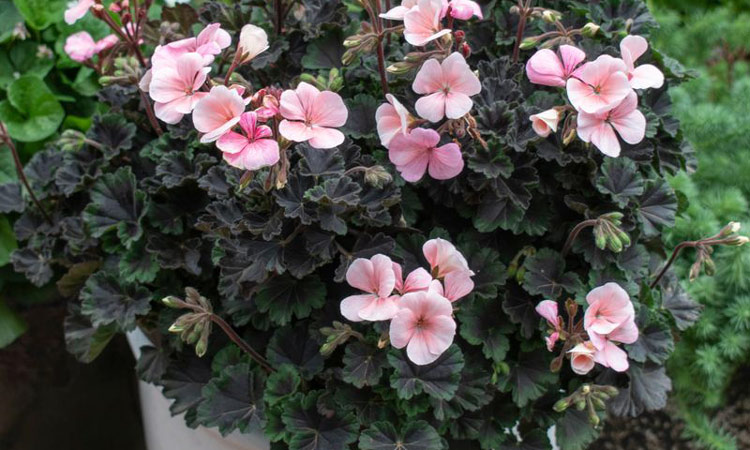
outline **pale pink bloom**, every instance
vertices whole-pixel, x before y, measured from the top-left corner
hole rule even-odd
[[[587,341],[587,342],[580,343],[569,351],[571,358],[571,367],[574,373],[581,375],[585,375],[594,368],[596,349],[591,342]]]
[[[474,288],[474,281],[471,279],[472,273],[467,271],[454,271],[449,273],[445,276],[443,281],[444,285],[444,291],[443,296],[447,298],[449,301],[454,302],[462,298],[471,293]]]
[[[604,285],[591,290],[586,297],[588,307],[585,312],[584,319],[584,328],[590,333],[605,335],[612,332],[621,325],[633,320],[634,314],[634,309],[631,301],[626,291],[616,283],[609,282]]]
[[[658,68],[650,64],[645,64],[635,67],[635,61],[647,51],[648,45],[646,39],[640,36],[628,35],[621,41],[620,46],[621,56],[627,67],[627,73],[632,89],[660,88],[664,82],[664,75]]]
[[[270,127],[257,124],[257,116],[255,112],[244,112],[240,118],[239,124],[245,135],[231,131],[218,138],[216,145],[223,153],[224,160],[233,166],[246,170],[255,170],[276,164],[280,157],[278,144],[272,137],[272,131]]]
[[[237,90],[228,88],[226,86],[220,85],[212,87],[208,95],[198,102],[193,113],[193,122],[196,129],[200,132],[205,134],[201,137],[200,142],[206,143],[215,141],[228,132],[240,121],[241,115],[245,109],[245,103],[240,94]]]
[[[213,61],[214,57],[231,44],[231,37],[228,32],[220,28],[220,23],[213,23],[204,28],[196,37],[185,38],[156,48],[151,59],[153,68],[158,68],[164,66],[172,66],[176,60],[180,56],[187,53],[197,53],[203,56],[204,65],[208,65]]]
[[[452,316],[453,309],[449,300],[434,292],[426,291],[422,291],[407,294],[401,297],[399,304],[400,309],[390,323],[390,340],[392,345],[398,349],[406,347],[407,356],[414,363],[418,365],[425,365],[433,362],[451,346],[455,335],[456,324]]]
[[[453,272],[464,272],[474,276],[474,272],[470,270],[467,260],[453,244],[448,241],[441,238],[429,239],[423,246],[422,250],[425,258],[430,265],[431,269],[431,273],[434,278],[443,279],[447,275]]]
[[[459,119],[469,112],[473,106],[473,102],[470,97],[479,93],[482,87],[478,78],[472,71],[462,55],[455,51],[440,64],[436,59],[431,59],[425,62],[416,76],[412,88],[417,94],[428,94],[418,99],[415,106],[418,114],[422,117],[433,122],[438,122],[446,116],[450,119]]]
[[[412,292],[427,290],[433,280],[430,274],[423,268],[418,268],[409,273],[404,280],[402,273],[402,268],[399,264],[394,262],[393,265],[393,269],[396,281],[395,290],[401,295]]]
[[[482,10],[479,5],[474,1],[470,0],[451,0],[449,4],[451,9],[449,14],[455,19],[464,20],[468,20],[475,16],[482,20],[483,18]]]
[[[638,340],[638,328],[632,318],[621,325],[612,332],[606,335],[600,335],[594,332],[589,331],[589,336],[593,344],[597,350],[594,356],[597,362],[616,371],[621,372],[626,371],[629,366],[626,352],[615,344],[617,343],[632,344]]]
[[[403,0],[400,5],[392,8],[385,13],[381,13],[379,17],[389,20],[403,20],[406,13],[415,6],[417,5],[417,0]]]
[[[98,41],[97,40],[95,49],[97,54],[104,50],[111,48],[119,42],[119,38],[113,34],[109,34],[111,35],[106,36]]]
[[[261,28],[251,24],[247,24],[242,27],[238,45],[238,52],[241,56],[241,63],[248,63],[258,55],[268,49],[269,47],[268,37],[265,31]]]
[[[442,0],[418,0],[417,5],[405,13],[404,18],[404,36],[407,42],[415,46],[423,46],[430,42],[443,36],[451,33],[451,29],[444,29],[441,22],[446,12]]]
[[[282,136],[291,141],[298,142],[308,141],[310,145],[315,148],[326,149],[335,147],[343,143],[345,136],[335,127],[341,127],[346,123],[348,116],[348,111],[343,101],[339,95],[330,91],[320,91],[315,87],[302,81],[295,90],[286,90],[281,94],[280,105],[280,111],[285,120],[280,123],[279,130]]]
[[[377,129],[380,139],[382,145],[387,147],[393,137],[397,134],[407,134],[410,124],[413,120],[413,118],[407,109],[391,94],[386,94],[387,103],[380,105],[376,111],[375,117],[377,125]]]
[[[569,78],[566,85],[568,97],[572,105],[578,110],[590,114],[599,114],[611,110],[621,102],[632,90],[627,76],[625,63],[621,59],[612,57],[608,55],[601,55],[595,61],[587,63],[577,71],[574,77]]]
[[[557,130],[558,123],[560,119],[560,114],[556,108],[552,108],[540,113],[529,116],[529,118],[532,122],[532,127],[538,136],[542,137],[546,137]]]
[[[532,83],[541,85],[559,87],[565,87],[567,81],[574,73],[579,64],[585,60],[586,56],[584,52],[576,47],[568,45],[562,45],[559,49],[559,55],[550,49],[543,49],[536,52],[529,60],[526,65],[526,75]]]
[[[90,34],[85,31],[80,31],[69,36],[66,40],[64,48],[65,51],[72,60],[79,62],[83,62],[88,60],[96,54],[96,43]]]
[[[559,319],[558,306],[557,302],[550,300],[542,300],[535,308],[536,312],[541,316],[556,330],[560,328],[560,323]]]
[[[419,181],[427,170],[432,178],[440,180],[447,180],[460,174],[464,166],[460,148],[456,143],[451,142],[439,147],[440,135],[433,129],[416,128],[406,135],[396,134],[389,143],[389,158],[406,181],[413,182]]]
[[[584,112],[579,112],[577,120],[577,133],[583,142],[590,142],[604,154],[611,157],[619,156],[621,148],[615,133],[615,129],[624,141],[630,144],[636,144],[642,141],[645,136],[646,118],[637,108],[637,95],[631,90],[626,98],[612,110],[598,114],[588,114]]]
[[[199,90],[206,80],[210,68],[204,67],[202,57],[196,53],[188,53],[178,57],[174,68],[153,69],[151,82],[148,89],[149,95],[159,106],[155,108],[156,116],[168,123],[178,123],[184,114],[189,114],[195,107],[199,100],[207,95]]]
[[[341,302],[340,309],[342,315],[349,320],[356,322],[365,320],[370,321],[377,321],[388,320],[394,317],[399,310],[399,297],[391,295],[396,285],[396,277],[394,273],[392,260],[384,255],[378,254],[369,259],[358,258],[353,261],[346,273],[346,279],[349,285],[367,293],[347,297]]]
[[[280,107],[279,100],[275,97],[271,95],[264,95],[262,101],[262,105],[256,111],[256,112],[261,120],[267,120],[274,117],[280,113]]]
[[[152,81],[153,75],[152,69],[148,69],[144,74],[139,82],[138,86],[139,86],[140,90],[146,93],[150,92],[149,91],[150,85]]]
[[[71,25],[81,18],[87,13],[91,6],[95,4],[95,0],[79,0],[67,9],[64,14],[64,19],[67,24]]]
[[[548,351],[551,352],[553,351],[557,341],[558,341],[559,337],[559,332],[555,331],[548,336],[544,338],[546,345]]]

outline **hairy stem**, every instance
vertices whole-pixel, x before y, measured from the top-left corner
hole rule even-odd
[[[589,219],[583,221],[576,225],[570,233],[564,245],[562,252],[562,256],[564,257],[568,254],[571,249],[574,242],[583,229],[596,225],[597,221],[596,219]]]
[[[694,247],[699,243],[696,241],[686,241],[677,245],[674,249],[669,259],[657,274],[653,281],[651,282],[649,286],[651,289],[655,288],[671,266],[673,264],[677,257],[684,248]]]
[[[378,35],[377,42],[377,57],[381,86],[384,96],[389,93],[385,64],[385,59],[383,43],[383,37],[382,33],[383,29],[383,20],[379,17],[381,10],[380,0],[375,0],[375,9],[374,13],[371,13],[371,19]]]
[[[158,136],[162,136],[163,132],[154,113],[153,107],[148,98],[143,91],[138,88],[138,90],[145,108],[148,119],[152,128]]]
[[[512,61],[515,63],[518,62],[520,49],[520,45],[522,40],[531,4],[531,0],[526,0],[523,6],[519,0],[520,15],[517,30],[513,53],[513,57]]]
[[[263,368],[268,372],[275,372],[275,370],[263,356],[255,350],[225,321],[219,316],[213,313],[209,316],[213,322],[219,326],[228,337]]]
[[[4,142],[10,148],[13,158],[15,167],[19,178],[22,182],[33,201],[41,213],[47,223],[51,225],[52,221],[31,188],[23,170],[23,166],[16,148],[12,140],[8,135],[4,125],[0,124],[0,133]]]

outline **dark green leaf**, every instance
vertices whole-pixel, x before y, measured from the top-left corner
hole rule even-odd
[[[82,315],[78,306],[71,306],[64,322],[65,341],[67,350],[83,363],[90,363],[97,357],[110,341],[117,331],[116,327],[114,323],[106,326],[93,326],[90,321],[86,316]]]
[[[301,324],[295,328],[285,327],[276,330],[268,345],[267,352],[267,356],[270,363],[275,366],[279,366],[283,364],[290,364],[296,367],[304,378],[308,379],[312,377],[323,369],[324,361],[322,356],[319,351],[319,345],[311,336],[304,324]]]
[[[526,270],[523,286],[531,295],[542,295],[552,299],[556,299],[561,296],[563,292],[574,293],[581,289],[582,285],[579,278],[575,273],[569,272],[565,272],[565,262],[560,254],[550,249],[540,249],[536,254],[526,259],[523,266]]]
[[[244,433],[261,429],[265,420],[264,413],[263,390],[265,382],[265,375],[259,370],[251,369],[250,364],[242,363],[225,368],[219,377],[212,378],[203,388],[202,393],[203,400],[197,407],[197,423],[209,427],[217,427],[223,436],[237,429]]]
[[[95,116],[93,124],[88,134],[92,140],[102,145],[102,151],[108,160],[118,155],[122,151],[130,149],[132,145],[132,140],[136,133],[136,125],[128,122],[122,115],[108,114],[100,116]]]
[[[63,108],[53,94],[41,79],[32,75],[25,75],[15,80],[9,87],[7,93],[7,99],[0,102],[0,118],[4,123],[11,137],[22,142],[30,142],[42,140],[54,133],[62,122],[65,114]]]
[[[301,384],[302,380],[298,372],[292,365],[286,364],[277,368],[277,370],[269,375],[267,381],[264,393],[264,399],[266,403],[272,406],[296,393]]]
[[[139,379],[148,383],[158,383],[166,372],[169,361],[167,356],[163,350],[150,346],[144,346],[140,348],[140,356],[137,361],[136,366],[136,373]]]
[[[123,330],[129,330],[135,328],[135,320],[137,316],[147,314],[150,308],[151,293],[145,288],[131,283],[121,283],[117,276],[104,271],[99,271],[88,278],[81,292],[81,298],[82,304],[81,313],[89,317],[94,326],[102,326],[115,323]]]
[[[557,379],[557,374],[551,372],[549,366],[549,362],[544,353],[538,351],[534,353],[522,353],[517,363],[512,363],[510,373],[500,379],[500,386],[505,391],[511,390],[514,403],[520,407],[524,407],[532,401],[537,399],[546,393],[551,386]]]
[[[0,297],[0,349],[8,346],[19,337],[27,331],[27,324],[23,319],[7,306],[4,300]]]
[[[376,111],[379,106],[378,101],[372,96],[365,94],[358,94],[351,98],[346,100],[347,109],[349,113],[347,121],[344,127],[346,134],[352,138],[359,139],[374,135],[377,129],[377,124],[375,120]]]
[[[643,178],[639,172],[636,165],[632,160],[625,158],[607,158],[601,167],[601,174],[597,179],[596,186],[599,191],[604,194],[609,194],[619,207],[625,207],[631,198],[639,196],[643,193],[645,184]]]
[[[15,271],[23,273],[30,282],[39,288],[50,281],[53,275],[53,271],[50,265],[52,258],[51,253],[47,250],[42,250],[38,252],[29,247],[14,250],[10,257]]]
[[[343,359],[342,379],[346,382],[352,384],[358,388],[366,386],[377,386],[382,375],[383,370],[387,365],[387,352],[372,345],[357,341],[347,345]]]
[[[272,322],[279,325],[285,325],[291,321],[293,317],[300,319],[308,317],[312,311],[325,305],[326,299],[326,285],[316,276],[309,276],[300,280],[287,275],[281,275],[265,283],[254,298],[259,311],[268,314]]]
[[[469,344],[482,346],[482,351],[485,357],[496,362],[503,361],[511,345],[507,335],[512,331],[513,327],[508,323],[506,318],[501,312],[501,306],[495,298],[490,299],[474,298],[469,304],[463,303],[458,313],[459,333]]]
[[[627,373],[631,384],[626,388],[620,388],[619,394],[608,403],[609,411],[617,417],[635,417],[646,411],[652,411],[664,408],[667,402],[668,393],[672,388],[672,384],[663,366],[658,366],[649,364],[643,365],[632,363]]]
[[[421,420],[410,422],[404,426],[399,433],[392,423],[383,421],[374,423],[367,429],[362,432],[359,443],[359,448],[363,450],[440,450],[445,448],[442,440],[440,436],[434,428],[426,422]]]
[[[460,374],[464,366],[463,354],[458,346],[453,344],[434,362],[428,365],[420,366],[415,364],[410,361],[403,350],[395,350],[388,354],[388,360],[391,366],[396,369],[390,379],[390,386],[397,390],[398,397],[407,400],[423,392],[432,397],[444,400],[450,400],[455,394],[459,386]]]
[[[318,403],[321,396],[321,391],[312,391],[306,395],[298,392],[288,403],[282,414],[282,420],[290,437],[289,443],[289,450],[347,450],[350,444],[356,441],[359,427],[353,414],[337,411],[329,415],[324,415],[319,412]]]
[[[305,69],[312,70],[323,69],[340,68],[342,64],[342,57],[345,50],[343,44],[344,38],[340,31],[324,33],[322,36],[308,43],[306,53],[302,59],[302,65]]]
[[[571,408],[566,411],[561,419],[556,424],[555,435],[561,450],[584,450],[588,448],[589,444],[595,440],[599,434],[597,430],[592,427],[585,411],[578,411]]]
[[[666,181],[660,180],[661,181],[648,183],[643,194],[639,199],[639,204],[638,213],[643,229],[644,234],[648,236],[653,236],[659,233],[659,226],[673,227],[675,223],[675,216],[677,211],[678,205],[677,199],[672,189]]]

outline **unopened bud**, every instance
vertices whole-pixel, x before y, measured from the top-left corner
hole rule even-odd
[[[623,244],[621,240],[616,236],[609,236],[608,242],[610,250],[616,253],[622,252],[623,248]]]
[[[564,136],[563,139],[563,145],[566,146],[568,145],[574,140],[577,135],[576,128],[572,126]]]
[[[464,57],[465,58],[469,58],[472,52],[470,45],[466,42],[461,43],[461,52]]]
[[[702,262],[698,259],[691,267],[689,271],[689,281],[693,281],[698,278],[702,266]]]
[[[538,37],[526,37],[521,43],[519,47],[519,48],[523,50],[530,49],[536,46],[539,40]]]
[[[397,62],[387,67],[387,72],[396,75],[402,75],[407,73],[411,71],[412,65],[406,62]]]
[[[520,14],[520,9],[518,6],[514,5],[510,7],[509,12],[516,15]]]
[[[204,339],[201,339],[196,343],[195,347],[195,351],[197,356],[199,357],[203,357],[207,350],[208,341]]]
[[[368,168],[365,170],[364,179],[366,183],[374,187],[379,188],[385,185],[390,183],[392,180],[392,176],[383,166],[377,165]]]
[[[596,36],[600,29],[600,26],[592,22],[590,22],[585,25],[584,26],[581,30],[582,35],[590,38]]]
[[[343,43],[344,47],[349,48],[351,48],[356,47],[360,45],[362,41],[362,36],[360,35],[355,35],[349,37],[345,39]]]
[[[562,16],[560,12],[548,9],[543,11],[542,15],[542,19],[546,22],[550,23],[554,23],[562,18]]]
[[[184,331],[186,329],[184,325],[179,324],[176,322],[169,327],[168,331],[172,333],[180,333]]]
[[[599,386],[599,389],[611,397],[617,396],[619,392],[619,391],[616,387],[607,385],[605,386]]]
[[[586,402],[584,398],[579,398],[575,403],[575,408],[580,411],[583,411],[586,407]]]
[[[714,276],[716,272],[716,267],[714,262],[711,258],[707,256],[704,260],[704,268],[706,275],[710,276]]]
[[[342,56],[342,65],[347,66],[351,64],[356,59],[358,55],[356,51],[353,49],[347,49]]]
[[[727,225],[723,227],[719,233],[719,237],[727,237],[735,233],[739,232],[741,228],[741,224],[738,222],[731,221]]]
[[[594,229],[595,244],[599,249],[604,250],[607,244],[607,237],[602,226],[596,226]]]
[[[171,296],[167,296],[162,299],[162,303],[168,307],[173,308],[180,308],[180,301],[177,297]]]
[[[562,412],[566,410],[570,405],[567,399],[561,399],[554,404],[553,409],[557,412]]]

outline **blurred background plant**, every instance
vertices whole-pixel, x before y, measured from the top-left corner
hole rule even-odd
[[[651,4],[662,28],[654,34],[655,46],[678,57],[683,64],[696,70],[695,79],[671,90],[675,116],[679,118],[686,136],[695,148],[699,160],[698,169],[692,177],[682,174],[672,179],[672,186],[687,196],[689,205],[670,233],[669,240],[673,244],[706,236],[730,221],[750,224],[748,207],[750,196],[750,119],[750,26],[750,1],[656,0]],[[703,313],[695,326],[684,333],[669,364],[675,387],[673,395],[680,415],[686,424],[686,432],[705,448],[720,449],[744,448],[734,435],[713,420],[714,413],[729,401],[727,393],[738,371],[750,361],[750,253],[734,248],[721,248],[713,257],[717,265],[715,276],[699,278],[685,287],[693,297],[704,305]],[[679,273],[686,278],[693,260],[685,255],[678,266]]]

